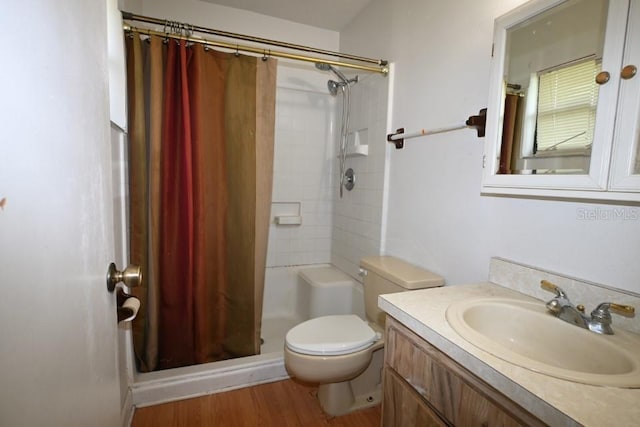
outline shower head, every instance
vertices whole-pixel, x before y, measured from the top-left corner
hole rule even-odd
[[[339,88],[345,86],[345,83],[339,83],[333,80],[328,80],[327,85],[329,92],[332,96],[336,96]]]
[[[348,83],[348,80],[344,74],[330,64],[326,63],[318,62],[316,62],[315,65],[317,69],[324,71],[330,71],[334,73],[344,84]]]
[[[322,71],[328,71],[332,69],[332,66],[329,64],[328,63],[316,62],[315,65],[316,68]]]
[[[330,94],[334,96],[337,95],[338,89],[347,86],[352,83],[358,83],[358,76],[356,75],[353,79],[349,79],[341,72],[330,64],[321,62],[316,62],[315,65],[316,68],[322,71],[330,71],[334,73],[341,81],[337,82],[333,80],[328,80],[327,84]]]

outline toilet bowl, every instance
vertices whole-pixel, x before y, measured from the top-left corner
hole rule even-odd
[[[313,318],[294,327],[287,334],[285,339],[284,360],[286,369],[290,375],[300,381],[319,384],[318,398],[324,411],[330,415],[335,416],[378,404],[381,398],[381,371],[383,363],[384,333],[384,314],[377,306],[377,295],[443,285],[443,278],[393,257],[364,257],[360,263],[363,274],[366,321],[355,315],[332,315]]]
[[[377,332],[356,315],[335,315],[316,318],[300,324],[290,330],[287,335],[285,350],[285,363],[290,371],[295,373],[296,378],[305,382],[315,383],[324,382],[328,383],[345,381],[354,377],[364,371],[371,361],[373,350],[383,347],[382,332]]]

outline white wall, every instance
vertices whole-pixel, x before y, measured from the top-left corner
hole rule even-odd
[[[339,34],[335,32],[255,13],[196,0],[139,0],[135,1],[127,0],[125,7],[130,6],[133,12],[157,18],[174,20],[204,27],[284,41],[290,41],[297,44],[307,45],[330,50],[338,50]],[[139,3],[143,3],[141,10],[133,10],[137,8]]]
[[[430,269],[444,276],[449,284],[487,280],[490,256],[499,256],[632,291],[640,292],[640,219],[602,219],[618,208],[630,213],[640,208],[575,202],[480,196],[484,139],[476,138],[474,130],[462,130],[454,132],[408,141],[404,150],[393,150],[390,154],[389,195],[386,252]],[[462,121],[487,105],[491,46],[494,18],[524,2],[520,0],[462,0],[455,2],[408,0],[374,0],[341,34],[341,50],[368,56],[385,57],[396,63],[392,127],[404,127],[409,130],[442,126]],[[590,215],[601,219],[585,220]]]

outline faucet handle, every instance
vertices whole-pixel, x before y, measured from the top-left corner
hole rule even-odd
[[[559,287],[551,282],[550,282],[546,280],[541,280],[540,284],[542,289],[543,289],[550,292],[554,292],[556,293],[556,297],[561,298],[567,299],[568,298],[565,292]]]
[[[598,305],[594,311],[593,309],[592,316],[604,316],[608,315],[610,311],[624,316],[631,317],[635,316],[635,309],[633,306],[606,302]]]
[[[589,323],[589,329],[597,333],[610,334],[614,333],[611,327],[612,320],[610,312],[612,311],[619,314],[629,317],[635,316],[635,308],[631,306],[607,302],[598,305],[591,313],[591,320]]]

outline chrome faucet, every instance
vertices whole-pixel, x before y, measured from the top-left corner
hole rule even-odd
[[[546,308],[557,317],[564,321],[597,333],[610,335],[614,333],[611,327],[612,320],[610,311],[627,316],[633,316],[635,312],[634,307],[630,306],[606,302],[598,305],[591,313],[590,317],[584,316],[584,306],[581,305],[575,306],[570,302],[565,292],[558,286],[546,280],[541,280],[541,288],[548,291],[556,293],[556,297],[546,303]]]

